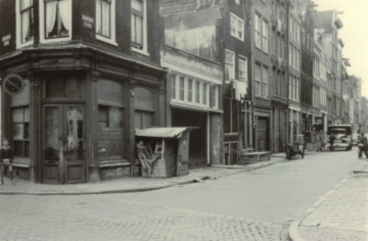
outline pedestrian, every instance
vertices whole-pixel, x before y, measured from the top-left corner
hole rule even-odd
[[[14,184],[15,184],[13,180],[13,172],[12,167],[13,155],[13,151],[7,139],[4,139],[3,144],[0,151],[1,158],[0,159],[0,163],[1,181],[1,185],[5,184],[4,183],[3,181],[4,175],[6,176],[8,171],[9,171],[11,183]]]
[[[333,148],[335,137],[333,133],[332,132],[329,139],[330,145],[330,151],[334,150],[333,149]]]
[[[361,133],[361,143],[360,143],[361,145],[359,155],[360,158],[362,156],[361,152],[363,152],[368,160],[368,141],[366,136],[364,136],[364,133]]]

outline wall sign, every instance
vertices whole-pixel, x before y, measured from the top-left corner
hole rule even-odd
[[[4,36],[3,37],[2,39],[4,46],[8,46],[11,38],[11,35],[9,34]]]
[[[18,75],[14,74],[10,74],[6,76],[2,82],[2,87],[4,91],[11,95],[16,95],[20,93],[23,90],[24,86],[24,80]]]
[[[84,15],[82,15],[82,18],[84,27],[92,29],[93,23],[94,23],[94,19],[88,16]]]

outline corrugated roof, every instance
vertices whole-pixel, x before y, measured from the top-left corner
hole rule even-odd
[[[315,28],[320,28],[325,29],[325,33],[328,34],[332,33],[332,24],[333,14],[333,10],[328,10],[330,11],[319,11],[314,14],[313,15],[313,19]]]
[[[157,128],[137,129],[136,130],[136,136],[143,137],[151,137],[170,138],[175,138],[180,137],[181,134],[188,129],[190,128],[186,127],[159,127]]]

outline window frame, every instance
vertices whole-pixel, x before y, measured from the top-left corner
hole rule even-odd
[[[40,43],[49,43],[65,41],[69,41],[72,39],[73,29],[73,23],[72,4],[72,0],[66,0],[64,1],[69,1],[69,7],[70,19],[71,25],[68,36],[55,37],[51,38],[48,38],[44,35],[46,35],[45,26],[45,13],[46,15],[45,8],[45,1],[48,1],[46,0],[39,0],[39,13],[40,11],[39,18],[39,24]]]
[[[21,0],[16,0],[15,4],[16,8],[16,48],[22,48],[34,44],[35,33],[34,30],[35,24],[34,26],[35,21],[34,8],[34,0],[32,6],[22,10],[20,9],[21,7]],[[32,11],[33,19],[33,36],[32,40],[27,41],[23,43],[22,42],[22,13],[26,11]]]
[[[245,23],[243,19],[232,13],[230,13],[230,35],[242,41],[244,41],[245,31]],[[241,37],[238,36],[238,34],[241,29]],[[239,26],[239,20],[242,24],[242,26]],[[235,33],[232,32],[233,28],[235,28]]]
[[[230,80],[235,79],[235,52],[231,51],[227,49],[225,49],[225,77],[226,80]],[[227,78],[226,74],[226,70],[227,72],[229,66],[230,66],[231,63],[231,72],[229,72],[229,79],[226,79]],[[227,57],[227,53],[228,54],[232,55],[232,59],[231,57],[232,63],[229,62]]]
[[[262,50],[267,53],[268,53],[269,48],[268,45],[268,40],[269,34],[268,27],[268,23],[267,21],[263,19],[262,22],[262,38],[261,42]]]
[[[26,120],[26,110],[28,107],[28,114],[30,115],[29,110],[30,112],[30,106],[28,105],[23,105],[19,106],[12,106],[10,107],[11,119],[11,123],[12,129],[11,127],[12,140],[12,144],[14,155],[14,157],[26,158],[30,158],[30,151],[29,149],[28,156],[26,154],[26,144],[28,141],[28,147],[30,148],[30,132],[27,139],[26,136],[26,125],[28,124],[28,130],[29,132],[30,124],[30,116],[28,116],[28,122]],[[15,139],[14,136],[14,128],[13,128],[15,124],[19,124],[23,125],[23,138],[21,139]],[[19,122],[15,122],[13,118],[13,112],[15,109],[22,110],[22,118],[23,120]],[[15,142],[21,142],[22,148],[22,155],[16,155],[15,150]]]
[[[143,5],[143,10],[142,33],[142,38],[143,44],[142,49],[137,48],[131,45],[131,50],[138,53],[149,56],[148,47],[147,34],[148,36],[147,25],[147,17],[148,19],[147,10],[147,0],[138,0],[136,1],[141,1]],[[132,24],[131,27],[131,32],[130,41],[132,41],[132,31],[133,33]],[[131,9],[131,15],[133,14],[132,7]],[[130,18],[131,20],[131,17]]]
[[[95,35],[97,40],[102,41],[115,46],[119,46],[118,45],[116,42],[116,0],[100,0],[101,2],[103,1],[107,2],[110,1],[110,37],[105,36],[101,34],[97,33],[97,26],[98,28],[97,21],[97,4],[98,4],[97,0],[95,2],[96,13],[95,16],[96,21],[95,28]],[[101,15],[102,13],[102,7],[101,9]]]
[[[240,81],[244,82],[248,84],[248,61],[247,57],[240,55],[238,55],[238,77],[239,81]],[[245,73],[241,75],[241,71],[242,71],[240,66],[243,66],[244,68],[243,72]],[[240,63],[243,62],[243,64]]]
[[[261,23],[262,17],[257,13],[255,13],[254,31],[255,37],[254,36],[255,46],[257,48],[262,49],[262,34],[261,30],[262,26],[262,21]]]

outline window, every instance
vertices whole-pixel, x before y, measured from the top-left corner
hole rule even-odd
[[[193,88],[193,81],[192,79],[188,79],[188,83],[187,98],[188,102],[192,102]]]
[[[272,41],[272,53],[275,54],[276,54],[276,50],[277,42],[276,38],[277,38],[276,30],[273,26],[272,31],[272,37],[271,35]]]
[[[30,116],[29,109],[28,107],[19,107],[15,108],[12,108],[11,113],[12,111],[12,121],[13,129],[12,127],[13,140],[14,152],[14,156],[27,157],[29,157],[30,153],[29,144],[30,135],[29,126],[29,120]]]
[[[235,15],[236,14],[231,13],[230,18],[230,27],[231,31],[230,34],[235,37],[243,41],[244,41],[244,20]]]
[[[235,0],[236,5],[237,4],[240,4],[240,0]]]
[[[185,81],[184,77],[180,76],[179,85],[179,99],[183,101],[184,101],[184,97],[185,89],[184,84],[185,86]]]
[[[199,104],[200,102],[200,82],[198,81],[196,81],[195,88],[195,103]]]
[[[255,96],[256,96],[260,97],[261,95],[261,66],[258,64],[256,64],[255,67]]]
[[[132,49],[140,53],[148,55],[147,48],[147,22],[146,1],[144,0],[132,0],[131,3],[131,41]]]
[[[172,75],[172,79],[170,80],[172,80],[171,85],[172,83],[171,87],[172,85],[172,99],[176,99],[176,75]]]
[[[155,102],[156,98],[155,97],[154,92],[149,89],[141,87],[135,87],[134,91],[135,95],[134,99],[135,117],[135,127],[140,129],[152,127],[155,123],[154,119],[155,109]]]
[[[207,92],[208,90],[207,85],[208,84],[204,83],[202,85],[202,103],[203,105],[207,105],[208,100],[207,102],[208,95]]]
[[[232,52],[228,50],[226,50],[225,63],[225,74],[226,80],[231,80],[235,78],[235,66],[234,64],[235,60],[235,56],[234,52]]]
[[[299,79],[295,79],[296,83],[296,89],[295,87],[296,91],[296,98],[294,98],[298,101],[300,101],[299,96]]]
[[[17,48],[19,47],[23,47],[29,44],[32,44],[34,39],[34,9],[33,0],[17,0],[16,4],[17,14],[17,38]]]
[[[41,41],[46,42],[59,41],[60,38],[64,38],[67,40],[71,40],[71,25],[72,21],[71,0],[40,0],[40,22],[42,27],[40,29]]]
[[[116,40],[115,25],[115,0],[96,0],[96,39],[106,42],[113,45],[117,46]]]
[[[261,17],[257,14],[255,14],[255,21],[254,25],[255,33],[255,45],[257,48],[261,48],[261,30],[262,26],[261,23],[262,25]]]
[[[266,52],[268,52],[268,23],[264,21],[263,20],[262,27],[262,49]]]
[[[263,86],[262,90],[263,94],[262,92],[264,98],[268,98],[268,69],[265,67],[263,67],[262,76],[262,88]]]
[[[247,69],[247,58],[243,57],[239,57],[238,62],[239,66],[238,71],[239,81],[247,82],[248,81],[247,76],[248,78],[247,74],[248,76]]]

